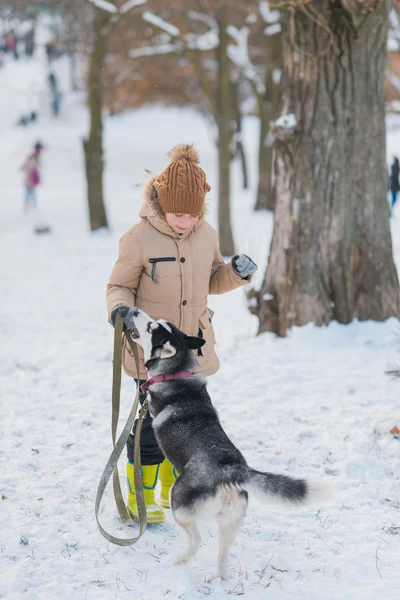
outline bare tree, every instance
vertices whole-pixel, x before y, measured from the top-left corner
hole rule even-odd
[[[282,20],[283,58],[281,116],[275,123],[275,164],[277,199],[273,236],[264,284],[257,295],[258,303],[254,310],[260,319],[260,331],[274,331],[283,337],[292,325],[303,325],[311,321],[318,325],[326,324],[333,319],[348,324],[353,318],[379,320],[400,315],[399,283],[393,259],[387,195],[384,79],[385,75],[389,0],[337,0],[333,3],[322,0],[295,0],[280,3]]]
[[[103,120],[102,116],[103,100],[103,72],[105,68],[105,56],[108,39],[116,24],[138,6],[145,4],[147,0],[128,0],[119,8],[116,1],[102,0],[87,0],[93,7],[94,14],[91,47],[87,82],[88,102],[90,117],[90,128],[88,137],[83,141],[85,158],[90,226],[92,231],[108,226],[103,194],[103,171],[104,167],[103,152]]]
[[[230,34],[237,44],[239,51],[231,53],[231,57],[237,68],[241,79],[250,85],[254,96],[257,102],[258,114],[260,121],[258,164],[258,182],[255,209],[266,209],[273,210],[275,203],[273,179],[273,138],[270,134],[270,122],[277,116],[279,95],[278,76],[281,66],[281,42],[279,16],[278,10],[271,10],[267,1],[260,1],[255,9],[241,24],[239,28],[229,27]]]

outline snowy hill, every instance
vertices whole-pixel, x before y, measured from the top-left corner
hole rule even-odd
[[[209,580],[216,562],[216,527],[205,523],[202,546],[196,560],[184,567],[171,565],[185,541],[169,513],[165,525],[152,527],[134,548],[119,548],[108,543],[99,535],[94,518],[94,501],[99,478],[111,450],[110,411],[112,331],[106,321],[105,286],[117,254],[119,236],[137,217],[145,169],[156,171],[164,167],[167,151],[177,142],[195,142],[212,186],[209,219],[215,225],[216,210],[217,166],[212,129],[191,110],[150,109],[106,119],[106,198],[112,232],[88,234],[82,140],[88,125],[83,95],[68,93],[67,67],[62,60],[54,64],[66,96],[59,120],[53,119],[48,108],[47,69],[42,46],[33,60],[7,61],[0,73],[0,123],[2,142],[0,149],[0,231],[2,295],[0,305],[0,395],[2,414],[0,429],[0,599],[135,599],[142,600],[210,598],[214,600],[244,594],[246,598],[350,600],[395,598],[398,594],[400,479],[400,442],[389,431],[397,423],[400,428],[399,389],[383,372],[399,358],[398,322],[335,324],[320,329],[310,326],[293,330],[286,340],[265,334],[256,338],[257,320],[247,312],[243,289],[209,300],[215,316],[221,371],[209,381],[210,392],[226,430],[254,468],[309,478],[328,476],[337,483],[337,495],[329,504],[311,509],[277,511],[252,502],[245,523],[232,551],[229,581]],[[251,169],[253,190],[241,191],[239,172],[235,166],[233,217],[237,250],[250,254],[264,271],[272,228],[271,216],[253,213],[255,169]],[[45,144],[38,215],[24,214],[21,163],[37,138]],[[123,531],[109,493],[100,516],[104,526],[120,535],[132,536],[134,530]],[[251,165],[256,164],[257,122],[249,119],[245,131]],[[125,377],[123,383],[122,414],[127,417],[135,386]],[[23,130],[14,126],[21,113],[37,109],[39,120]],[[396,263],[400,267],[400,217],[395,214],[392,221]],[[391,120],[388,153],[396,152],[400,137]],[[48,224],[52,235],[34,236],[34,224]],[[121,480],[125,463],[121,458]]]

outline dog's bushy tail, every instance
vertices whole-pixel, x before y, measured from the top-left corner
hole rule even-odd
[[[248,467],[247,480],[243,486],[249,494],[255,496],[264,503],[279,504],[287,506],[292,505],[301,505],[321,503],[325,502],[333,497],[335,490],[335,486],[328,480],[313,480],[295,479],[285,475],[257,471]]]

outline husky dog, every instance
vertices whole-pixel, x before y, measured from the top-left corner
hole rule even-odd
[[[205,344],[203,339],[186,335],[170,323],[163,320],[154,320],[141,310],[132,308],[121,311],[126,329],[131,330],[130,336],[143,347],[146,367],[150,378],[142,387],[143,392],[147,391],[147,398],[153,426],[160,448],[180,475],[171,489],[171,507],[175,520],[187,533],[189,540],[187,550],[177,557],[176,563],[185,563],[194,556],[200,545],[200,537],[197,525],[199,519],[216,519],[219,530],[218,577],[228,578],[228,556],[236,535],[243,522],[248,503],[248,494],[253,494],[265,503],[273,501],[283,504],[302,505],[332,495],[330,486],[277,474],[259,472],[248,466],[244,457],[224,432],[207,390],[205,377],[194,370],[198,367],[193,351]]]

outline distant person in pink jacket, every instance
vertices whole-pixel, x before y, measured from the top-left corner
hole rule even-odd
[[[39,161],[39,156],[44,147],[40,142],[37,142],[34,147],[34,151],[28,156],[22,168],[25,174],[25,198],[24,207],[26,212],[31,206],[36,209],[36,187],[40,184]]]

